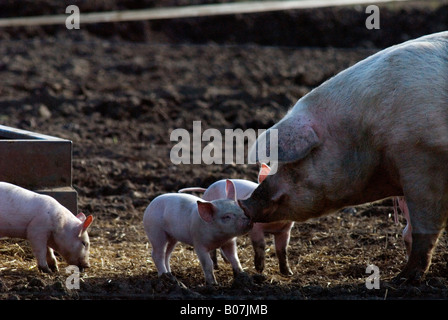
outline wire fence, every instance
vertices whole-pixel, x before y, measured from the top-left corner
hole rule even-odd
[[[146,20],[154,20],[197,17],[264,12],[271,11],[306,9],[326,7],[375,4],[397,2],[404,2],[410,0],[292,0],[288,1],[257,1],[196,5],[178,7],[158,8],[102,12],[81,13],[79,17],[82,24]],[[0,27],[11,27],[64,24],[67,20],[68,14],[27,17],[4,18],[0,20]]]

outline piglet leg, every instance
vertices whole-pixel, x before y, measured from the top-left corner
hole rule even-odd
[[[244,271],[243,270],[238,257],[237,254],[236,238],[234,238],[224,244],[221,248],[226,258],[231,265],[233,270],[234,277],[240,273]]]
[[[217,250],[215,249],[211,251],[210,252],[210,256],[213,262],[214,268],[216,270],[220,269],[219,268],[217,257]]]
[[[33,253],[37,260],[38,268],[41,271],[45,273],[51,273],[52,271],[47,263],[47,250],[46,239],[42,239],[40,236],[36,236],[31,234],[32,235],[28,235],[28,238],[30,242]]]
[[[47,253],[46,258],[48,266],[51,270],[51,271],[55,272],[59,270],[58,268],[57,261],[52,248],[48,247],[47,248]]]
[[[195,245],[195,250],[201,264],[204,274],[207,286],[208,285],[217,285],[217,283],[216,279],[214,275],[213,266],[213,262],[207,249],[202,246],[199,245]]]

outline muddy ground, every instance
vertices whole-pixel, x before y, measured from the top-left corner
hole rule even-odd
[[[246,235],[238,239],[239,255],[242,265],[251,278],[251,283],[233,282],[231,267],[220,259],[220,269],[215,272],[220,287],[205,287],[201,268],[191,247],[179,244],[171,258],[172,272],[188,289],[183,289],[160,282],[150,255],[150,248],[141,223],[144,209],[155,196],[189,186],[207,186],[221,178],[256,179],[257,167],[252,165],[174,165],[170,160],[170,151],[176,142],[169,141],[172,129],[184,128],[191,132],[193,121],[201,120],[202,129],[266,129],[278,121],[299,98],[333,75],[386,46],[416,36],[447,29],[447,3],[426,6],[384,8],[382,38],[374,31],[366,32],[364,25],[365,13],[359,8],[307,10],[282,13],[285,24],[301,17],[314,23],[301,26],[314,36],[286,41],[282,29],[271,30],[278,42],[270,43],[253,38],[243,42],[241,34],[254,33],[254,21],[278,21],[281,13],[218,18],[221,24],[227,19],[225,38],[214,38],[207,26],[213,25],[213,19],[187,19],[149,23],[101,24],[68,31],[64,27],[12,29],[0,29],[0,123],[7,125],[73,140],[73,185],[79,196],[79,211],[96,216],[89,233],[91,241],[91,268],[81,275],[80,289],[66,289],[65,263],[60,258],[60,273],[40,274],[27,242],[20,240],[2,240],[0,250],[0,299],[252,299],[256,300],[325,299],[446,299],[448,294],[446,237],[441,238],[426,280],[419,286],[395,286],[389,282],[405,264],[405,249],[401,237],[404,221],[400,215],[399,225],[394,223],[392,202],[388,200],[347,209],[322,218],[295,225],[290,241],[289,258],[293,275],[287,278],[279,273],[272,238],[268,237],[266,268],[262,276],[254,270],[252,246]],[[366,266],[375,264],[380,270],[380,289],[366,289]],[[24,6],[7,12],[21,14],[39,13]],[[50,9],[41,13],[54,13],[51,1],[43,1]],[[202,39],[195,41],[200,30],[204,30]],[[189,34],[186,25],[195,26]],[[348,24],[348,16],[357,17]]]

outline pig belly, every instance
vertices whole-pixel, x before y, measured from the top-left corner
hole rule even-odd
[[[189,231],[189,227],[188,229],[185,224],[176,224],[174,225],[171,223],[164,228],[167,235],[168,236],[176,240],[186,244],[189,245],[194,246],[193,239]]]
[[[259,223],[254,224],[254,228],[256,227],[261,228],[264,233],[267,233],[274,234],[288,231],[291,227],[291,221],[275,221],[277,222]]]
[[[16,225],[7,219],[2,219],[2,217],[0,217],[0,238],[4,237],[15,238],[20,238],[25,239],[26,237],[26,224],[25,227]]]

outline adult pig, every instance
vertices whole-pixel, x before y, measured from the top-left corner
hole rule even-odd
[[[22,238],[30,241],[33,253],[37,260],[39,270],[45,272],[58,271],[57,262],[52,249],[60,253],[68,264],[77,266],[81,269],[89,267],[89,238],[87,230],[93,219],[91,215],[87,217],[81,212],[76,216],[50,196],[42,195],[6,182],[0,182],[0,237]]]
[[[156,197],[145,210],[143,221],[145,231],[152,246],[152,256],[160,277],[165,273],[171,273],[169,261],[171,253],[178,241],[188,244],[193,246],[201,264],[207,285],[213,285],[217,284],[213,271],[213,263],[208,252],[221,247],[232,266],[235,276],[243,272],[236,250],[236,242],[231,240],[238,236],[247,233],[252,226],[251,221],[245,216],[243,211],[236,202],[236,190],[232,181],[226,180],[226,198],[212,201],[205,201],[198,197],[187,194],[169,193]]]
[[[274,236],[276,253],[279,263],[280,272],[285,275],[291,275],[293,274],[288,262],[287,253],[291,230],[294,224],[294,221],[275,221],[267,223],[254,223],[252,229],[248,232],[254,251],[254,261],[255,269],[259,272],[264,271],[265,261],[265,249],[266,245],[265,238],[265,234],[273,234]],[[177,192],[204,192],[202,199],[209,201],[226,198],[226,180],[224,179],[215,182],[206,189],[198,187],[183,188]],[[231,179],[235,186],[237,191],[236,199],[240,200],[247,199],[257,187],[258,183],[243,179]],[[270,167],[263,163],[260,168],[258,179],[259,184],[266,178],[270,171]],[[217,261],[216,250],[210,252],[216,269],[217,267]]]
[[[243,200],[240,204],[255,222],[286,220],[304,221],[334,211],[343,207],[372,201],[392,196],[405,196],[412,226],[412,248],[406,265],[397,278],[412,281],[421,280],[429,267],[433,249],[442,230],[446,226],[448,211],[448,114],[448,32],[441,32],[415,39],[386,49],[371,56],[333,77],[300,99],[284,118],[257,139],[257,144],[262,146],[263,139],[278,131],[278,169],[276,174],[267,177],[247,200]],[[264,145],[270,147],[273,139]],[[256,149],[252,147],[252,158]],[[261,162],[266,159],[256,159]]]

